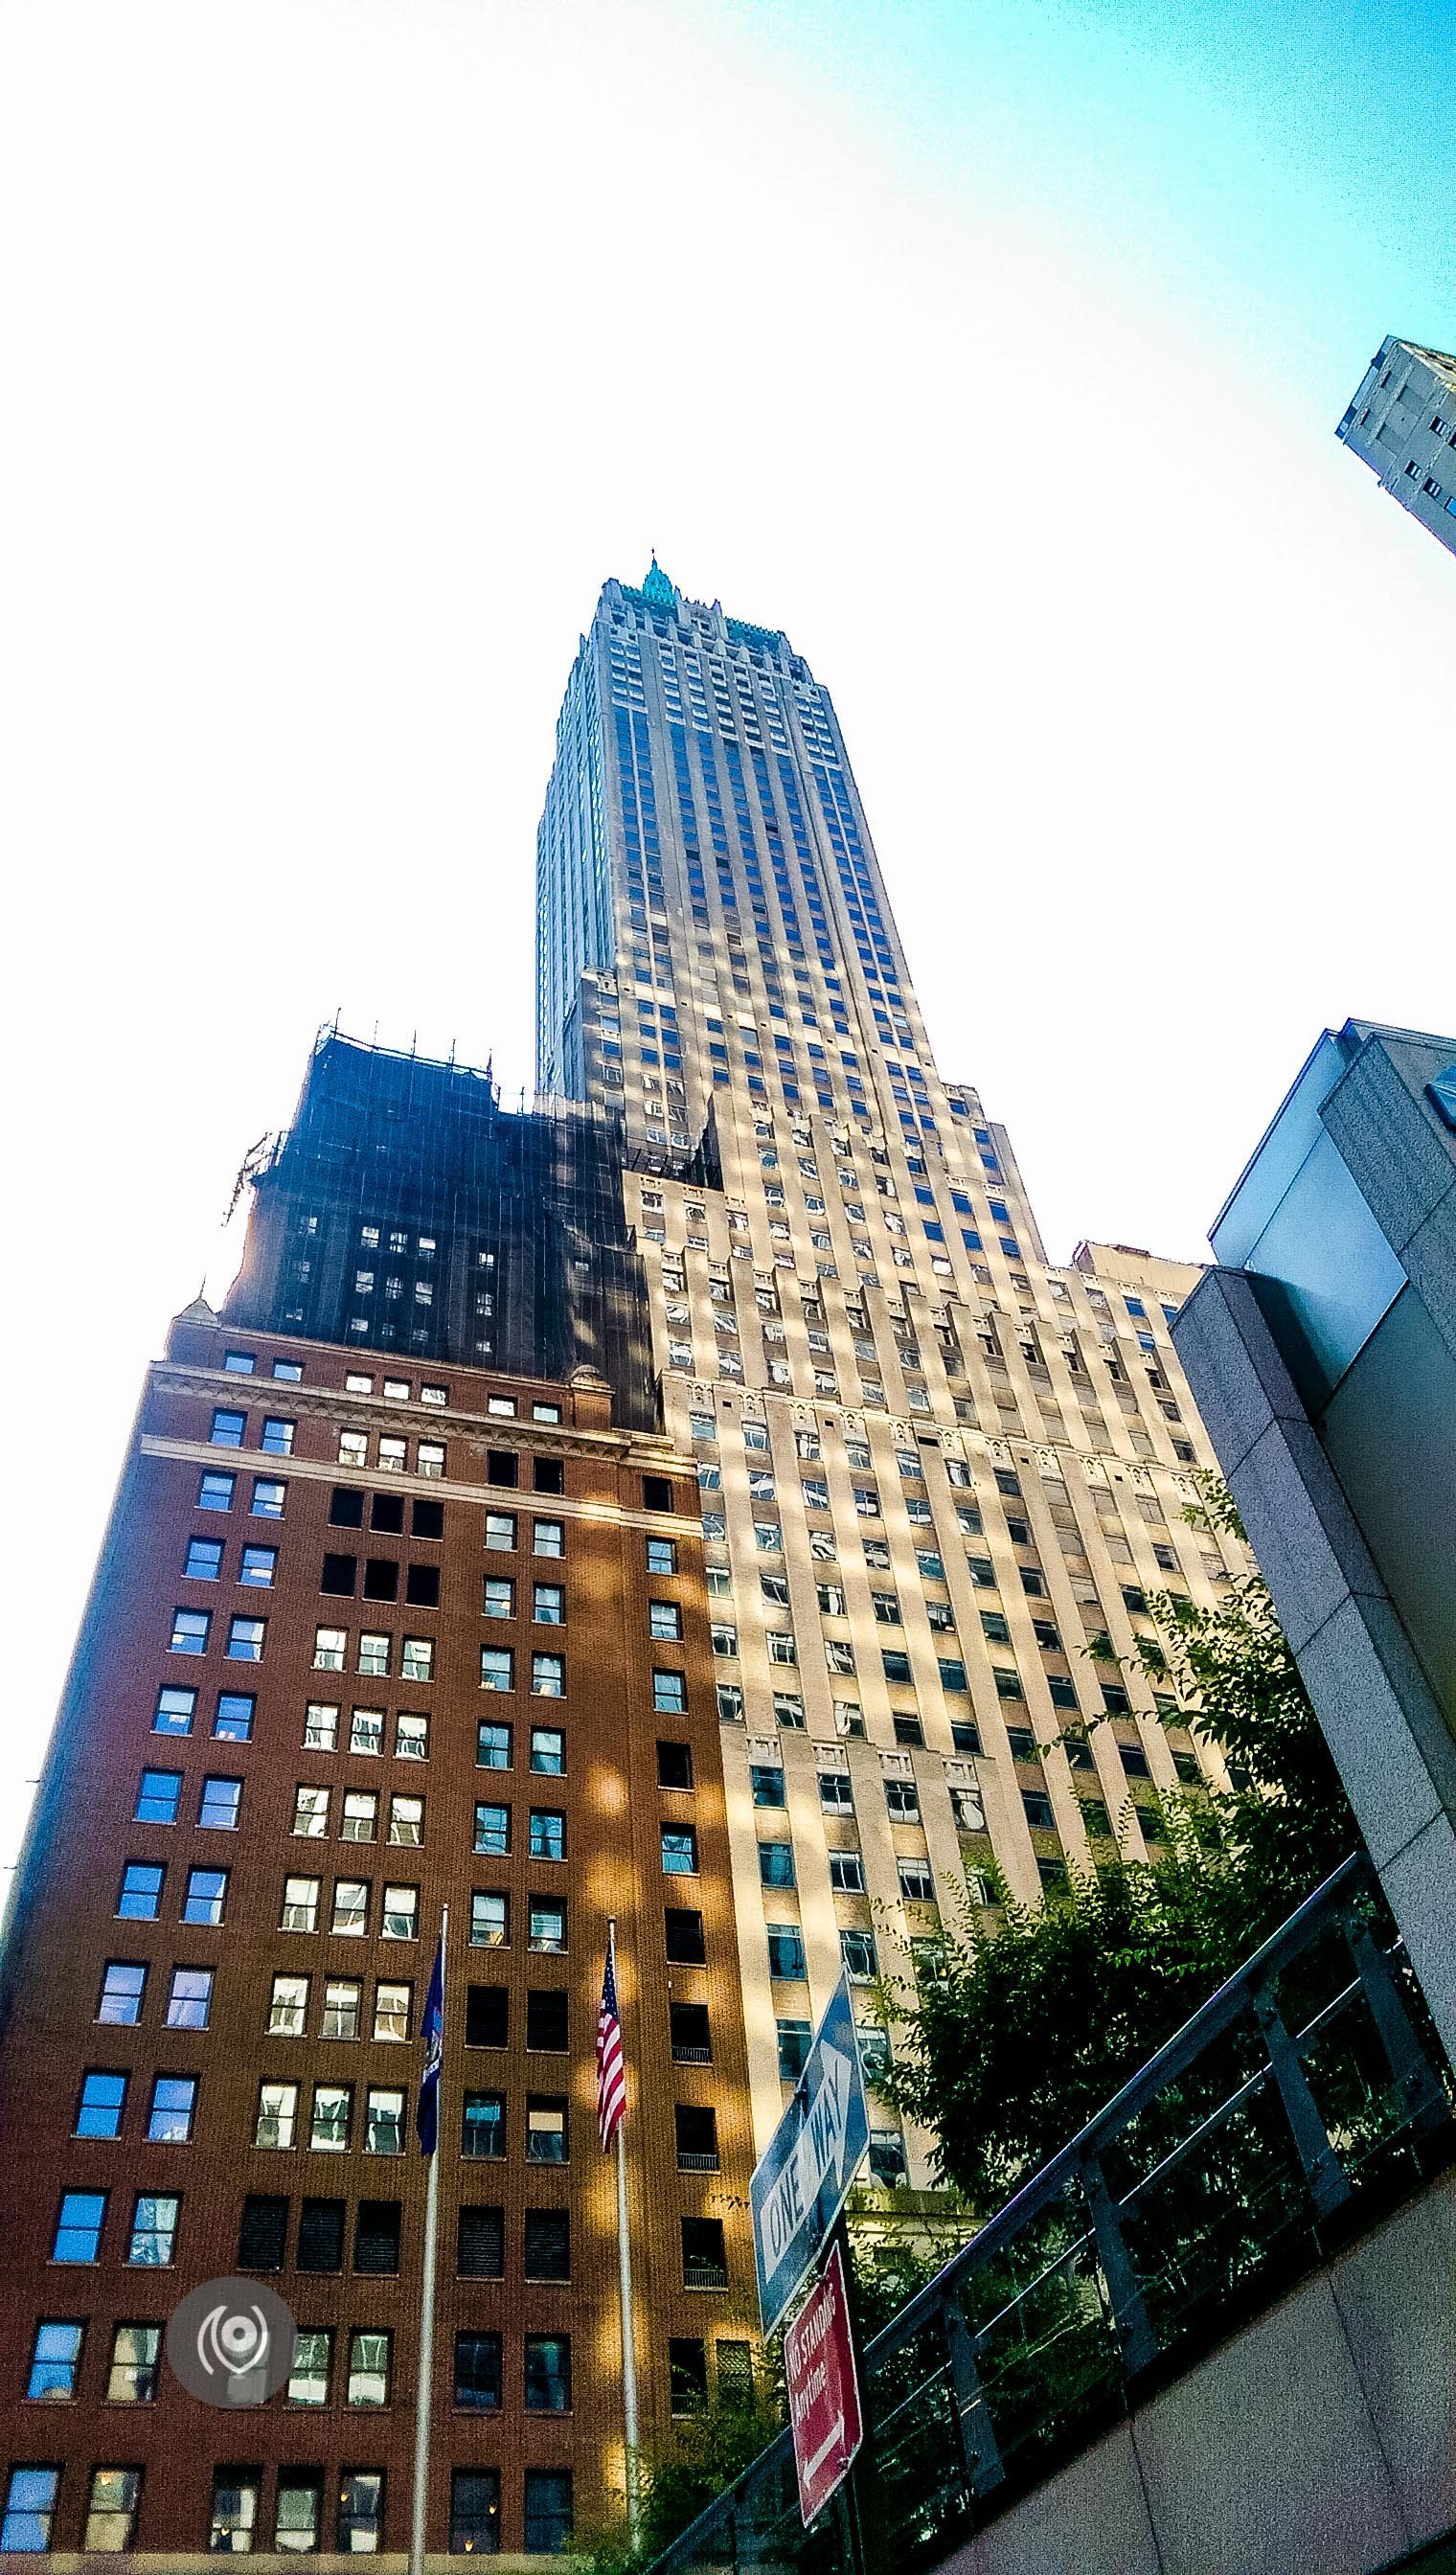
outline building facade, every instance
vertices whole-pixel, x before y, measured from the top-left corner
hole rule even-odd
[[[622,2493],[624,2461],[615,2161],[599,2150],[595,2045],[609,1918],[615,1918],[628,2083],[628,2164],[643,2432],[650,2441],[709,2394],[747,2390],[755,2317],[745,2203],[753,2153],[696,1472],[660,1434],[620,1424],[607,1379],[585,1364],[566,1382],[442,1358],[438,1311],[413,1291],[447,1274],[502,1278],[499,1240],[416,1204],[360,1153],[347,1269],[403,1282],[396,1338],[380,1327],[336,1341],[283,1326],[340,1220],[334,1165],[286,1146],[272,1159],[235,1312],[190,1307],[149,1375],[34,1817],[4,1962],[0,2240],[8,2319],[0,2381],[0,2555],[67,2566],[100,2551],[178,2569],[220,2552],[334,2565],[365,2552],[403,2564],[408,2541],[426,2167],[413,2135],[422,2008],[443,1907],[449,1905],[429,2554],[558,2555]],[[257,2411],[210,2410],[180,2388],[161,2356],[166,2318],[191,2288],[236,2273],[278,2290],[301,2330],[288,2391]],[[469,1302],[467,1344],[527,1327]]]
[[[699,1462],[756,2132],[762,2145],[842,1967],[865,1995],[876,1972],[907,1978],[969,1885],[989,1899],[991,1862],[1028,1898],[1118,1834],[1133,1853],[1158,1829],[1156,1793],[1197,1768],[1190,1736],[1165,1727],[1141,1677],[1104,1679],[1086,1649],[1100,1635],[1128,1656],[1159,1586],[1211,1600],[1228,1569],[1219,1542],[1180,1523],[1195,1465],[1212,1462],[1169,1332],[1197,1271],[1087,1247],[1067,1269],[1048,1266],[1008,1139],[966,1084],[943,1079],[930,1049],[831,699],[784,635],[685,598],[656,564],[640,589],[608,581],[569,680],[539,838],[539,1078],[543,1091],[621,1109],[637,1163],[625,1186],[648,1276],[667,1429]],[[924,2186],[931,2148],[879,2104],[870,2157],[878,2183]],[[865,2026],[870,2071],[884,2041]]]
[[[1456,357],[1391,337],[1383,341],[1335,434],[1374,471],[1383,487],[1449,550],[1456,554]]]
[[[1323,1034],[1211,1230],[1217,1262],[1179,1316],[1175,1338],[1300,1668],[1448,2052],[1456,2052],[1456,1597],[1450,1571],[1456,1556],[1456,1039],[1353,1021]]]

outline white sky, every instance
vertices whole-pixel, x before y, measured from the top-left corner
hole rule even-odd
[[[227,1284],[219,1226],[244,1149],[289,1115],[317,1023],[483,1061],[530,1083],[533,840],[566,670],[606,574],[640,579],[652,544],[683,588],[787,631],[834,693],[941,1064],[1009,1125],[1054,1259],[1085,1232],[1188,1255],[1320,1025],[1351,1015],[1452,1026],[1451,753],[1456,687],[1456,564],[1390,504],[1330,432],[1384,329],[1439,331],[1437,310],[1387,312],[1378,263],[1299,326],[1302,279],[1232,269],[1206,185],[1180,202],[1165,159],[1099,190],[1002,49],[940,124],[933,84],[876,116],[873,48],[894,20],[869,7],[857,72],[793,42],[795,4],[445,0],[9,0],[0,9],[0,826],[15,898],[7,1015],[11,1245],[11,1696],[0,1744],[0,1856],[14,1850],[146,1360],[201,1279]],[[1268,225],[1320,182],[1269,157]]]

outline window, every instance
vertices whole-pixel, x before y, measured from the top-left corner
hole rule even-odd
[[[452,2472],[451,2493],[450,2554],[497,2554],[500,2549],[500,2472],[494,2469],[458,2469]]]
[[[203,2031],[208,2027],[215,1970],[209,1967],[178,1966],[173,1969],[165,2015],[165,2026]]]
[[[661,1833],[663,1871],[672,1874],[697,1874],[699,1863],[696,1830],[690,1826],[663,1826]]]
[[[317,1877],[289,1876],[285,1878],[280,1929],[313,1933],[317,1929],[321,1882]]]
[[[565,1659],[561,1654],[534,1651],[532,1658],[532,1694],[559,1698],[565,1695]]]
[[[320,2035],[326,2039],[353,2041],[360,2036],[362,1995],[362,1985],[357,1979],[329,1978],[324,1987],[324,2004]]]
[[[382,2469],[345,2468],[340,2477],[335,2542],[339,2553],[377,2553],[382,2535],[385,2476]]]
[[[140,2019],[147,1972],[145,1963],[112,1961],[105,1966],[96,2015],[97,2022],[126,2025],[133,2025]]]
[[[197,1690],[173,1686],[160,1689],[152,1729],[160,1733],[185,1735],[192,1731],[197,1699]]]
[[[565,1987],[529,1988],[527,1998],[527,2047],[533,2051],[566,2052],[568,2045],[569,2015],[569,1997]]]
[[[567,1854],[566,1817],[565,1811],[533,1808],[530,1813],[529,1844],[531,1858],[539,1860],[565,1861]]]
[[[850,1894],[862,1894],[865,1890],[862,1856],[858,1850],[831,1850],[828,1855],[830,1884],[833,1891]]]
[[[279,2472],[276,2496],[274,2547],[281,2553],[312,2553],[320,2546],[323,2523],[323,2472],[284,2466]]]
[[[296,1423],[291,1419],[270,1416],[264,1420],[260,1445],[264,1452],[281,1455],[292,1455]]]
[[[527,2101],[527,2124],[526,2151],[528,2160],[560,2164],[568,2160],[568,2104],[563,2096],[529,2095]]]
[[[916,1785],[913,1779],[889,1777],[884,1780],[885,1801],[888,1814],[892,1821],[919,1822],[920,1815]]]
[[[667,1960],[676,1963],[706,1963],[706,1950],[703,1915],[698,1909],[668,1906],[665,1910],[665,1935]]]
[[[52,2262],[91,2263],[96,2261],[107,2202],[107,2194],[71,2191],[63,2194],[59,2206],[50,2255]]]
[[[529,1910],[529,1946],[532,1951],[564,1955],[567,1948],[567,1916],[565,1900],[532,1897]]]
[[[226,1870],[198,1868],[189,1872],[181,1918],[185,1924],[220,1925],[224,1919],[228,1874]]]
[[[674,2062],[707,2064],[712,2062],[710,2017],[707,2004],[670,2000],[670,2034]]]
[[[322,1838],[328,1836],[330,1791],[326,1788],[309,1785],[296,1787],[294,1815],[292,1830],[296,1836]]]
[[[180,1607],[174,1612],[169,1644],[170,1651],[180,1654],[200,1655],[207,1650],[211,1623],[211,1612],[189,1610]]]
[[[364,1936],[367,1931],[371,1887],[367,1882],[345,1879],[335,1881],[331,1930],[337,1936]]]
[[[472,1892],[470,1945],[491,1948],[500,1948],[509,1945],[509,1895],[503,1891],[476,1890]]]
[[[100,2553],[124,2553],[132,2548],[143,2473],[140,2467],[95,2467],[92,2472],[81,2548]]]
[[[573,2484],[571,2470],[527,2470],[525,2476],[524,2544],[528,2553],[564,2554],[570,2551],[573,2533]]]
[[[509,1692],[514,1690],[514,1650],[507,1648],[482,1647],[480,1658],[480,1686],[494,1692]]]
[[[485,1547],[492,1551],[515,1551],[517,1544],[517,1519],[515,1513],[487,1512],[485,1528]]]
[[[498,2411],[502,2401],[502,2335],[497,2331],[472,2330],[456,2333],[452,2403],[459,2409],[471,2411]],[[497,2540],[499,2506],[497,2502],[497,2521],[490,2530],[490,2545]],[[452,2544],[457,2545],[453,2529]]]
[[[716,2218],[684,2217],[681,2221],[684,2285],[690,2288],[724,2289],[729,2285],[722,2221]]]
[[[256,1587],[271,1587],[274,1583],[278,1551],[275,1547],[250,1544],[243,1547],[238,1578],[241,1584]]]
[[[840,1928],[839,1939],[842,1964],[853,1982],[872,1982],[877,1973],[877,1960],[873,1933],[866,1929]]]
[[[309,1977],[295,1974],[275,1974],[272,1981],[267,2028],[268,2034],[296,2037],[305,2035],[310,1987]]]
[[[298,2084],[291,2082],[265,2082],[260,2087],[254,2137],[254,2145],[261,2149],[288,2150],[297,2143]]]
[[[213,1581],[220,1577],[223,1552],[222,1542],[195,1537],[190,1540],[183,1570],[187,1579]]]
[[[401,2203],[397,2200],[363,2199],[359,2204],[355,2235],[354,2266],[357,2273],[379,2276],[398,2275],[401,2237]],[[298,2261],[300,2268],[304,2267],[301,2233]],[[310,2203],[306,2199],[302,2218],[307,2221]],[[335,2203],[318,2203],[322,2207],[330,2207]]]
[[[870,2130],[868,2144],[868,2161],[871,2180],[883,2187],[902,2187],[908,2178],[904,2138],[898,2129]]]
[[[534,1587],[533,1602],[533,1616],[536,1623],[563,1624],[565,1619],[565,1590],[560,1584],[537,1583]]]
[[[67,2401],[73,2397],[85,2327],[80,2322],[42,2320],[37,2325],[26,2389],[27,2399],[31,2401]]]
[[[768,1924],[766,1932],[770,1976],[786,1980],[806,1981],[806,1965],[802,1933],[797,1925]]]
[[[250,1508],[252,1515],[280,1519],[284,1518],[287,1487],[283,1480],[254,1478]]]
[[[1027,1825],[1034,1830],[1049,1830],[1054,1828],[1054,1816],[1050,1797],[1043,1791],[1023,1789],[1020,1794]]]
[[[525,2403],[527,2410],[563,2413],[572,2410],[571,2337],[563,2335],[528,2335],[525,2340]]]
[[[139,2194],[135,2201],[127,2260],[132,2265],[167,2268],[172,2262],[181,2199],[172,2195]]]
[[[467,1990],[466,2045],[474,2047],[504,2048],[509,2042],[510,1998],[508,1989],[504,1984],[470,1985]]]
[[[218,1699],[213,1729],[214,1739],[245,1742],[251,1740],[257,1701],[252,1693],[221,1692]]]
[[[119,1918],[153,1920],[158,1917],[164,1870],[161,1864],[132,1862],[125,1865],[116,1910]]]
[[[564,1775],[566,1770],[566,1737],[563,1728],[534,1726],[531,1733],[530,1766],[533,1772],[549,1775]]]
[[[651,1575],[675,1574],[678,1570],[677,1540],[650,1536],[647,1541],[647,1569]]]
[[[117,2325],[111,2336],[111,2367],[106,2378],[106,2399],[109,2405],[152,2405],[157,2394],[157,2355],[162,2347],[161,2325]],[[74,2329],[80,2342],[80,2328]]]
[[[400,1846],[419,1846],[423,1841],[424,1801],[420,1796],[396,1793],[390,1797],[388,1839],[390,1844]],[[346,1798],[346,1814],[349,1802]]]
[[[364,2149],[366,2153],[395,2155],[403,2153],[405,2144],[405,2094],[403,2089],[372,2087],[367,2092]]]
[[[247,1417],[245,1413],[227,1409],[215,1409],[209,1434],[211,1444],[239,1447],[243,1444]]]
[[[328,2404],[332,2369],[332,2332],[325,2327],[300,2330],[296,2340],[293,2365],[286,2394],[291,2405],[320,2406]]]
[[[751,1764],[749,1770],[751,1800],[755,1807],[781,1808],[785,1805],[784,1776],[781,1765]]]
[[[384,1714],[382,1710],[356,1707],[351,1714],[349,1748],[352,1753],[377,1756],[383,1752]]]
[[[387,1939],[415,1940],[417,1934],[419,1892],[418,1887],[386,1884],[383,1893],[381,1936]]]
[[[73,2133],[78,2137],[113,2138],[119,2133],[129,2078],[122,2072],[95,2070],[83,2074]]]
[[[461,2152],[465,2159],[503,2159],[506,2152],[506,2097],[498,2092],[467,2091],[463,2099]]]
[[[432,1639],[407,1636],[402,1640],[401,1677],[406,1681],[429,1682],[433,1680],[435,1647]]]
[[[343,2152],[349,2148],[352,2119],[352,2087],[333,2083],[316,2083],[313,2088],[311,2130],[309,2142],[312,2151]]]
[[[790,1841],[761,1841],[758,1845],[758,1858],[760,1882],[765,1887],[793,1887],[796,1882],[793,1849]]]
[[[851,1783],[846,1772],[821,1770],[816,1774],[821,1811],[830,1814],[852,1815],[854,1811]]]
[[[399,1759],[422,1760],[428,1759],[429,1718],[422,1713],[399,1712],[396,1717],[395,1754]]]
[[[653,1676],[653,1703],[656,1713],[686,1713],[687,1705],[686,1676],[680,1671],[655,1669]]]
[[[507,1805],[496,1803],[476,1803],[473,1847],[476,1852],[496,1856],[506,1856],[510,1849],[511,1808]]]
[[[238,1826],[243,1783],[239,1779],[219,1776],[206,1776],[203,1782],[198,1819],[200,1828],[232,1830]]]
[[[266,1634],[266,1620],[249,1616],[235,1616],[230,1620],[226,1649],[227,1658],[258,1662],[262,1659]]]
[[[934,1901],[933,1879],[928,1862],[921,1859],[902,1859],[898,1863],[898,1878],[901,1897],[908,1901],[929,1903]]]

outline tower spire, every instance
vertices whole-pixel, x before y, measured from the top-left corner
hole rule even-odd
[[[676,606],[678,595],[676,587],[660,566],[655,548],[652,553],[651,568],[642,585],[643,595],[649,602],[670,607]]]

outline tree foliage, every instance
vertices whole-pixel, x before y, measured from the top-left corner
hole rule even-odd
[[[895,2063],[881,2088],[897,2107],[936,2133],[938,2170],[987,2213],[1054,2154],[1359,1840],[1357,1826],[1261,1577],[1252,1571],[1235,1579],[1212,1607],[1166,1592],[1148,1598],[1158,1637],[1140,1646],[1138,1659],[1163,1693],[1171,1679],[1181,1704],[1163,1715],[1223,1750],[1231,1784],[1187,1789],[1161,1799],[1165,1841],[1147,1861],[1111,1857],[1094,1869],[1070,1868],[1066,1891],[1036,1905],[1018,1902],[999,1881],[995,1917],[965,1902],[945,1944],[942,1971],[911,1989],[881,1988],[881,2007],[895,2035]],[[1242,1537],[1231,1499],[1214,1478],[1205,1476],[1189,1524]]]

